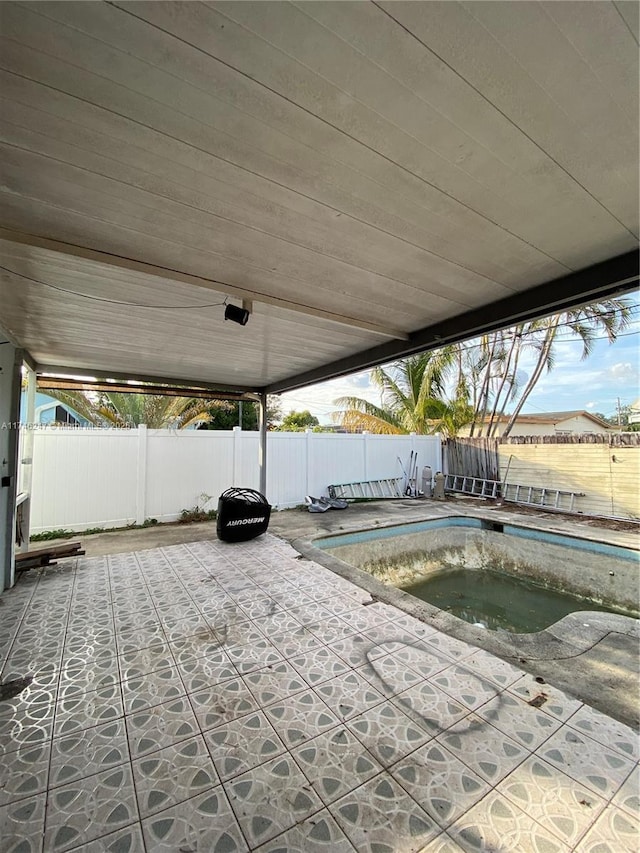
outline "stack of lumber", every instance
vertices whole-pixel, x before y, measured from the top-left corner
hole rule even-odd
[[[37,568],[56,565],[57,560],[72,557],[84,555],[85,551],[81,549],[81,542],[71,542],[60,545],[47,547],[42,549],[34,550],[18,553],[15,556],[15,568],[17,572],[25,571],[32,568]]]

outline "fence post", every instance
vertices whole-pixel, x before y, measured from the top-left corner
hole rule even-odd
[[[364,460],[363,469],[363,480],[366,481],[369,479],[368,474],[368,464],[369,442],[369,434],[367,431],[363,431],[362,435],[363,439],[363,456]]]
[[[140,424],[137,429],[137,483],[136,506],[136,524],[140,525],[144,523],[146,516],[146,499],[147,477],[147,442],[148,434],[146,425]]]
[[[233,452],[232,457],[233,461],[232,474],[232,486],[236,487],[238,484],[237,479],[240,475],[241,469],[241,459],[242,449],[241,445],[243,436],[242,435],[242,431],[240,426],[233,426]]]
[[[312,435],[312,429],[308,428],[305,430],[306,436],[305,473],[305,495],[310,495],[310,477],[311,457],[312,451],[311,447]]]

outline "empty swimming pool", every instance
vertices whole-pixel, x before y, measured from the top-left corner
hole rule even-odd
[[[315,539],[314,544],[345,562],[364,570],[385,583],[394,586],[476,625],[515,632],[533,632],[541,630],[571,612],[583,610],[602,610],[638,616],[637,572],[639,552],[592,540],[465,516],[451,517]]]

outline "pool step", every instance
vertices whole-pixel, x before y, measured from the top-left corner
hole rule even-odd
[[[358,481],[352,483],[328,485],[328,490],[330,498],[357,499],[365,500],[388,499],[397,499],[405,497],[402,491],[402,478],[387,478],[378,480]]]

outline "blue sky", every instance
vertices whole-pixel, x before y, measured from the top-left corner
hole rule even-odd
[[[592,356],[582,362],[581,357],[581,343],[563,332],[556,348],[556,363],[552,371],[543,375],[523,408],[523,412],[532,414],[549,411],[584,410],[611,415],[615,414],[618,397],[622,406],[632,403],[640,397],[640,295],[636,293],[628,298],[633,302],[633,314],[629,327],[611,346],[606,340],[595,340]],[[323,423],[331,423],[330,413],[336,410],[334,400],[341,396],[359,396],[379,404],[379,393],[371,385],[368,371],[281,395],[283,413],[307,409]],[[522,369],[526,375],[529,365],[523,361]]]

